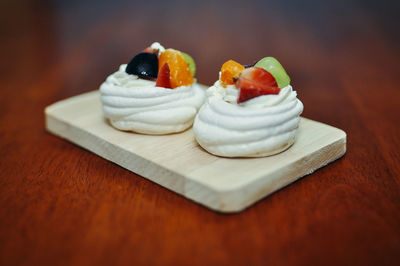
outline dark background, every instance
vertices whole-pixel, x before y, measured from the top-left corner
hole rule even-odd
[[[399,1],[88,1],[0,1],[0,265],[117,265],[206,264],[273,265],[397,265],[400,259],[400,109],[400,68]],[[303,116],[341,128],[348,133],[347,154],[341,159],[263,200],[240,214],[222,215],[208,210],[84,150],[45,132],[43,109],[53,102],[97,88],[108,75],[153,41],[192,54],[197,64],[197,77],[200,83],[211,84],[217,79],[220,66],[230,58],[246,65],[266,56],[274,56],[284,65],[305,107]]]

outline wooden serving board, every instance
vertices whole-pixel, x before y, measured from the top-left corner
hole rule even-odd
[[[346,148],[346,135],[344,131],[318,122],[303,118],[301,120],[296,141],[292,147],[281,153],[270,157],[234,159],[222,158],[209,154],[200,147],[195,140],[191,128],[183,133],[161,136],[151,136],[119,131],[110,126],[103,116],[101,108],[100,95],[98,91],[93,91],[64,100],[48,106],[45,110],[47,130],[129,170],[194,201],[220,212],[235,212],[240,211],[266,196],[344,155]]]

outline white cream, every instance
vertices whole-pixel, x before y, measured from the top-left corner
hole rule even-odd
[[[160,43],[156,42],[155,42],[149,47],[152,49],[154,49],[158,51],[158,55],[160,55],[163,51],[164,53],[165,49]]]
[[[101,99],[104,115],[114,127],[121,130],[132,131],[140,133],[157,135],[181,132],[192,126],[195,115],[202,104],[204,100],[204,91],[195,83],[190,86],[183,86],[172,89],[164,88],[155,86],[155,81],[142,79],[135,75],[125,73],[126,64],[122,64],[118,71],[108,77],[104,83],[100,86]]]
[[[193,127],[196,139],[201,146],[210,153],[220,156],[227,157],[258,157],[272,155],[280,152],[288,148],[294,143],[296,133],[300,120],[300,115],[303,110],[303,104],[297,98],[297,94],[290,85],[283,87],[278,95],[266,95],[260,96],[239,104],[237,102],[239,91],[233,84],[224,88],[218,80],[214,85],[207,90],[208,98],[206,102],[201,108],[195,119]]]

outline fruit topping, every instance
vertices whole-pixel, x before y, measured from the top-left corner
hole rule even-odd
[[[184,59],[187,63],[190,71],[193,77],[195,76],[196,68],[196,67],[195,63],[193,59],[190,55],[183,52],[181,52],[182,55]]]
[[[241,71],[245,69],[246,68],[242,65],[232,60],[229,60],[222,65],[221,70],[221,74],[220,79],[222,83],[223,86],[235,84],[234,77],[240,73]]]
[[[171,88],[170,77],[170,71],[168,63],[165,63],[161,68],[158,74],[158,76],[156,82],[156,87]]]
[[[129,74],[137,75],[142,78],[156,78],[158,73],[158,60],[157,55],[153,54],[154,53],[141,52],[132,58],[132,59],[127,66],[125,71]]]
[[[258,61],[255,65],[255,67],[259,67],[264,69],[272,74],[276,80],[277,84],[278,84],[279,88],[283,88],[290,84],[290,78],[283,67],[279,62],[278,60],[273,57],[266,57]]]
[[[164,64],[168,63],[170,71],[170,78],[171,88],[174,88],[182,86],[187,86],[193,84],[194,80],[188,65],[181,53],[179,51],[172,49],[167,49],[162,53],[160,54],[158,66],[160,70],[164,65]]]
[[[158,49],[152,48],[153,47],[148,47],[146,48],[141,52],[156,54],[154,55],[158,55]]]
[[[152,45],[148,47],[141,52],[146,52],[156,54],[157,56],[161,53],[165,51],[165,49],[160,43],[156,42],[155,42],[151,44]]]
[[[236,82],[236,87],[240,88],[239,97],[236,103],[240,103],[262,95],[275,94],[279,94],[280,90],[277,84],[275,79],[269,72],[262,68],[256,67],[251,67],[242,71],[239,76]]]

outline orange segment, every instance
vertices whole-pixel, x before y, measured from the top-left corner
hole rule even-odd
[[[182,55],[179,51],[172,49],[166,49],[159,57],[159,71],[165,63],[168,63],[170,70],[170,79],[171,87],[174,88],[182,86],[187,86],[193,84],[194,80],[187,63]]]
[[[220,79],[222,83],[223,86],[230,85],[234,84],[235,83],[233,79],[235,76],[243,70],[246,68],[242,65],[232,60],[229,60],[222,65],[221,71],[221,75]]]

